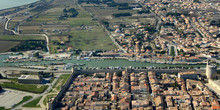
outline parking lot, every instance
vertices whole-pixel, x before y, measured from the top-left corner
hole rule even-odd
[[[22,100],[24,96],[32,96],[33,94],[25,92],[12,90],[10,89],[6,89],[6,91],[0,94],[0,107],[10,108],[15,104],[16,104]]]

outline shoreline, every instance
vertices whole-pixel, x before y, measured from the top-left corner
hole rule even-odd
[[[23,7],[27,8],[27,6],[31,4],[35,4],[41,1],[42,0],[39,0],[34,2],[21,5],[8,8],[2,9],[0,9],[0,12],[10,10],[10,9]]]

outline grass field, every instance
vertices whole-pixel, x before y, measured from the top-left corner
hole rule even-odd
[[[23,97],[22,101],[21,101],[14,106],[15,107],[29,100],[33,98],[32,96],[26,96],[24,97]]]
[[[18,90],[29,92],[36,93],[41,93],[45,91],[48,87],[48,85],[40,85],[26,84],[21,84],[14,82],[6,82],[8,83],[4,82],[6,83],[0,84],[3,88],[8,88]]]
[[[92,26],[91,32],[90,30],[72,30],[70,33],[73,37],[70,39],[72,43],[71,45],[76,48],[79,48],[83,50],[94,50],[98,49],[105,50],[111,50],[116,48],[114,44],[113,44],[111,40],[105,32],[103,32],[103,29],[99,26]]]
[[[61,88],[66,82],[70,76],[70,74],[65,74],[61,75],[57,81],[53,86],[52,88],[54,88],[58,91],[60,91]]]
[[[171,56],[175,56],[175,50],[173,46],[171,46],[170,54]]]
[[[5,52],[12,48],[20,43],[19,41],[0,41],[1,46],[0,47],[0,53],[3,52]]]
[[[49,94],[51,95],[47,95],[43,101],[43,103],[45,106],[51,97],[54,97],[58,94]]]
[[[42,96],[39,97],[28,103],[22,106],[25,107],[29,107],[40,108],[40,105],[38,105],[39,101],[41,100]]]

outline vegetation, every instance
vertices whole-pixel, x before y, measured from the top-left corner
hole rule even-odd
[[[43,97],[41,96],[28,103],[22,106],[25,107],[34,107],[39,108],[41,106],[39,105],[38,104],[41,99]]]
[[[24,42],[17,46],[10,49],[10,51],[15,52],[21,51],[36,50],[36,49],[39,50],[47,51],[46,44],[46,42],[44,41],[24,41]]]
[[[27,84],[20,84],[13,82],[6,82],[2,84],[0,84],[0,86],[1,86],[5,88],[8,88],[18,90],[29,92],[36,93],[41,93],[45,91],[48,87],[48,85],[43,85],[39,87],[37,86],[39,85]]]
[[[32,96],[26,96],[24,97],[23,97],[22,101],[21,101],[14,106],[15,107],[29,100],[33,98]]]
[[[0,107],[0,110],[11,110],[9,109],[5,109],[5,107]]]
[[[210,25],[212,25],[220,27],[220,20],[212,20],[210,23]]]
[[[168,16],[170,16],[168,15],[179,17],[181,15],[189,16],[189,14],[187,13],[183,13],[173,12],[169,12],[165,15]]]
[[[132,16],[132,14],[128,12],[124,13],[118,13],[112,15],[115,17],[121,17]]]
[[[151,12],[148,10],[143,10],[136,12],[139,14],[143,14],[143,13],[147,14]]]
[[[47,95],[43,101],[43,103],[45,106],[51,97],[54,97],[58,94],[49,94],[51,95]]]
[[[0,40],[5,40],[9,41],[13,40],[14,41],[18,41],[31,40],[44,40],[44,37],[42,36],[30,36],[26,35],[28,36],[24,35],[22,36],[14,35],[0,35]]]
[[[154,34],[156,30],[155,27],[150,26],[146,26],[148,27],[145,27],[145,30],[149,32],[150,34]]]
[[[0,35],[0,42],[2,45],[0,48],[0,52],[12,51],[16,51],[16,48],[19,48],[14,46],[21,45],[22,43],[20,42],[30,42],[27,40],[32,40],[36,42],[44,42],[43,39],[44,41],[44,37],[40,36],[25,36],[9,35]]]
[[[0,52],[5,52],[9,50],[14,47],[20,43],[19,41],[0,41],[1,46],[0,47]]]
[[[1,86],[0,87],[0,92],[3,90]]]
[[[193,0],[193,2],[200,3],[202,2],[199,0]]]
[[[171,46],[170,54],[171,56],[175,56],[175,51],[174,46]]]
[[[65,13],[58,18],[61,20],[71,17],[75,17],[79,14],[77,10],[74,8],[66,9],[66,8],[62,11]]]
[[[61,88],[66,82],[69,78],[71,74],[63,74],[63,76],[62,74],[54,85],[53,88],[57,88],[55,89],[59,91]],[[58,86],[58,84],[59,84],[59,85]]]

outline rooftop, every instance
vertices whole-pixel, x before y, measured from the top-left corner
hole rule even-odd
[[[22,75],[17,79],[33,79],[37,80],[40,79],[38,75]]]

